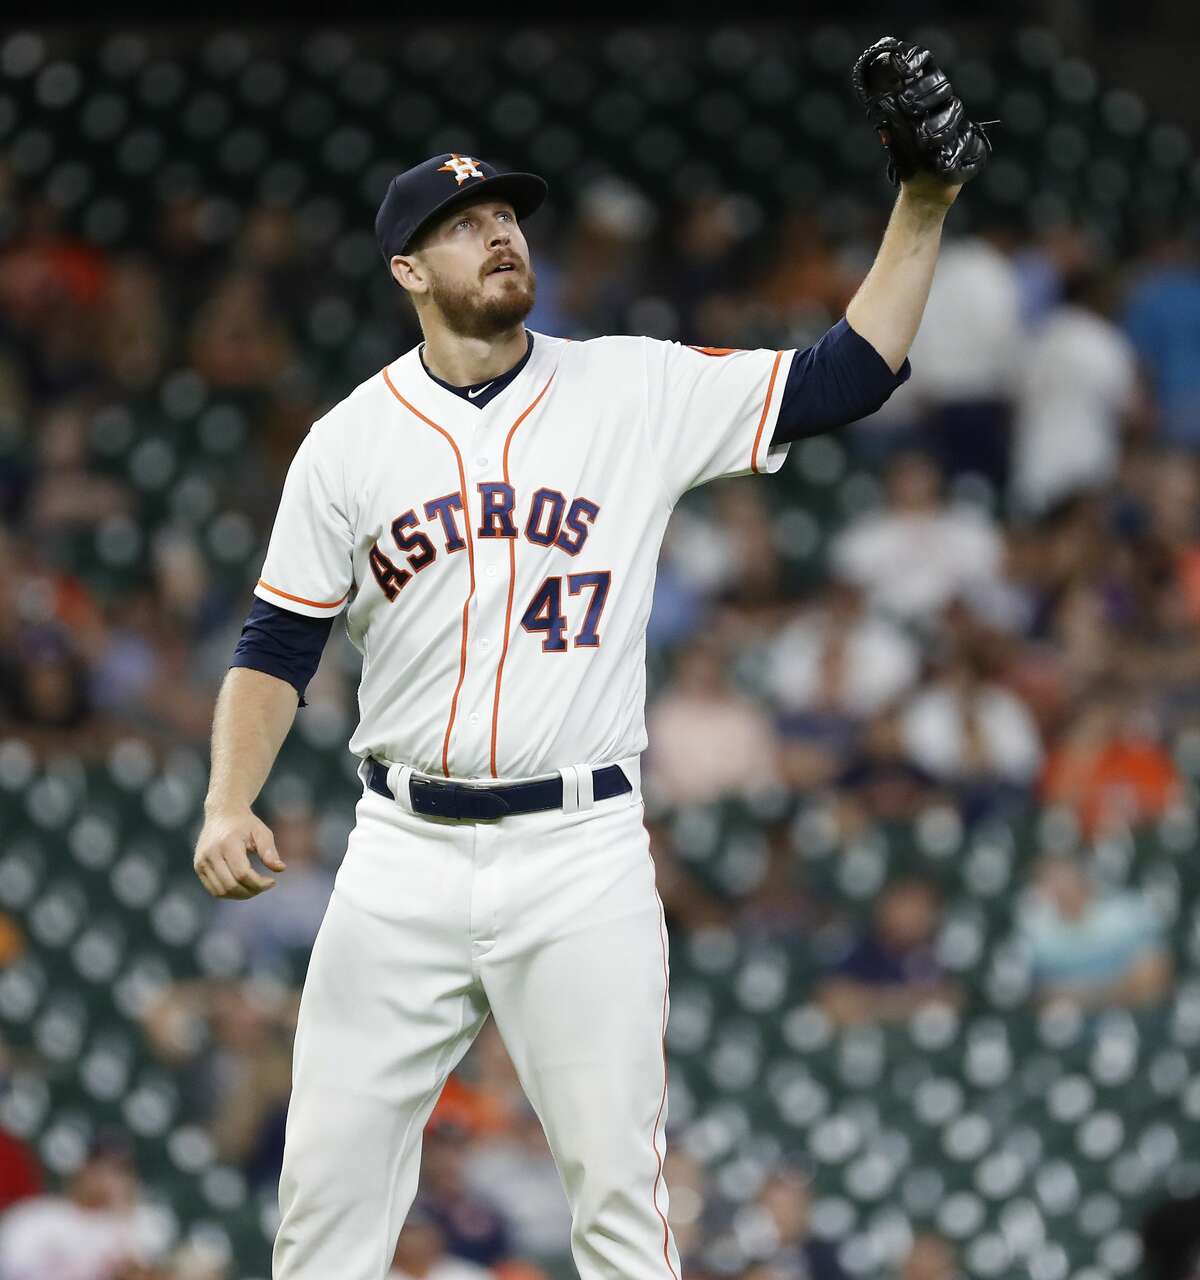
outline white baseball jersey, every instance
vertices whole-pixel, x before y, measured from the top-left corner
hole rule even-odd
[[[515,379],[481,409],[437,384],[425,370],[416,347],[363,383],[313,425],[290,466],[256,594],[270,603],[316,618],[345,612],[349,635],[363,656],[359,720],[349,750],[433,775],[473,780],[513,780],[551,775],[562,766],[613,762],[644,751],[645,638],[661,541],[672,509],[685,490],[720,477],[778,470],[788,449],[770,445],[793,351],[701,349],[642,337],[605,337],[579,343],[535,333],[532,355]]]

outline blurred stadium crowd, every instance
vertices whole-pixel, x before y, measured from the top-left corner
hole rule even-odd
[[[649,637],[647,811],[673,948],[671,1213],[690,1280],[1001,1279],[1102,1280],[1181,1254],[1172,1219],[1135,1234],[1147,1205],[1200,1191],[1200,1074],[1200,907],[1193,800],[1200,759],[1200,273],[1196,228],[1176,216],[1197,184],[1190,142],[1030,31],[1009,52],[1027,78],[996,107],[998,164],[953,214],[908,384],[870,421],[796,445],[778,480],[723,482],[687,496],[667,533]],[[385,277],[357,181],[452,146],[544,169],[563,196],[529,230],[539,285],[531,329],[570,336],[629,331],[731,346],[805,346],[840,316],[870,262],[888,207],[868,129],[862,149],[823,155],[817,141],[852,108],[837,86],[859,41],[837,28],[769,57],[753,34],[733,30],[683,48],[629,32],[563,51],[526,32],[500,50],[512,83],[485,128],[456,130],[443,102],[384,53],[329,32],[285,50],[226,33],[166,52],[134,35],[59,50],[26,32],[0,46],[0,907],[0,1026],[7,1046],[0,1151],[0,1280],[253,1280],[266,1274],[298,985],[331,888],[357,785],[346,752],[358,658],[343,636],[332,643],[263,804],[289,869],[273,892],[247,903],[211,904],[189,879],[212,701],[238,634],[286,465],[311,420],[416,340],[411,316]],[[498,1040],[489,1029],[449,1086],[427,1136],[421,1192],[396,1254],[395,1276],[432,1280],[566,1275],[569,1221],[555,1168]],[[1126,171],[1114,157],[1129,138],[1149,138],[1150,169]],[[1050,160],[1028,152],[1029,117],[1060,131]],[[379,116],[400,140],[379,152],[353,113]],[[740,182],[706,158],[737,133]],[[639,100],[612,68],[658,66]],[[433,73],[454,59],[431,35],[421,48]],[[969,63],[961,93],[987,99],[981,67]],[[626,164],[595,157],[635,137]],[[675,129],[653,114],[678,105],[689,121]],[[286,149],[323,166],[322,186]]]

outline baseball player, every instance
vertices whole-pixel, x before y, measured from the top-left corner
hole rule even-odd
[[[946,210],[987,153],[927,52],[891,40],[869,49],[855,75],[902,187],[876,261],[844,317],[808,351],[728,350],[624,335],[574,342],[525,329],[536,286],[522,225],[544,201],[546,182],[459,154],[435,156],[392,179],[375,224],[384,262],[416,311],[425,340],[371,377],[312,425],[289,468],[252,609],[214,711],[211,781],[193,865],[212,896],[243,899],[267,890],[284,868],[268,828],[251,812],[338,615],[363,656],[359,722],[350,742],[364,784],[347,850],[311,958],[299,1013],[274,1259],[274,1280],[383,1280],[417,1184],[422,1129],[449,1074],[491,1014],[544,1127],[572,1209],[572,1252],[582,1280],[680,1280],[662,1176],[666,1111],[667,940],[640,803],[639,757],[644,748],[644,640],[660,544],[673,506],[686,490],[719,477],[778,471],[793,440],[858,419],[877,408],[909,374],[906,356],[924,307]]]

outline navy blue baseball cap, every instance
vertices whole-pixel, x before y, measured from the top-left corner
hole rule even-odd
[[[381,203],[375,221],[377,239],[385,261],[390,266],[391,257],[405,252],[417,233],[431,221],[459,202],[480,196],[508,201],[520,220],[539,209],[549,188],[543,178],[528,173],[512,172],[501,173],[486,162],[464,154],[448,153],[427,160],[393,177]]]

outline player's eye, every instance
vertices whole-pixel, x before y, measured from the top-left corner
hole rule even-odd
[[[462,218],[455,225],[455,230],[465,227],[469,228],[472,224],[472,220],[468,218]]]

